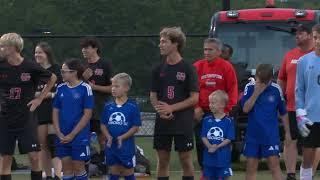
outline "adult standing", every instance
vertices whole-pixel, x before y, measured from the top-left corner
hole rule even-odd
[[[295,108],[295,93],[294,93],[296,78],[296,70],[298,61],[300,57],[312,51],[314,46],[311,30],[303,25],[299,25],[297,29],[295,37],[297,47],[292,49],[286,53],[283,59],[282,65],[279,72],[277,82],[280,86],[283,92],[285,92],[285,96],[287,101],[287,108],[289,120],[289,124],[291,139],[288,139],[284,144],[284,158],[286,167],[287,175],[287,180],[294,180],[297,178],[295,177],[297,158],[297,141],[299,137],[299,132],[297,124]]]
[[[224,90],[228,94],[229,98],[228,104],[225,108],[225,112],[227,113],[237,104],[238,96],[238,87],[236,74],[233,67],[231,63],[220,57],[222,49],[222,44],[220,40],[215,38],[209,38],[204,40],[204,59],[197,60],[194,64],[197,71],[198,78],[200,91],[199,97],[199,101],[195,109],[195,115],[196,125],[194,130],[195,132],[197,152],[198,162],[202,169],[203,154],[204,146],[201,140],[200,132],[202,125],[202,118],[204,114],[210,112],[209,103],[209,95],[213,92],[217,90]]]
[[[193,138],[193,123],[194,107],[198,100],[198,88],[197,77],[193,67],[182,58],[182,50],[185,44],[186,38],[184,34],[179,27],[170,27],[168,28],[164,28],[160,33],[160,42],[159,46],[161,55],[164,56],[164,61],[154,67],[152,71],[152,83],[150,95],[151,103],[157,112],[154,134],[154,141],[153,146],[155,150],[156,148],[158,161],[157,166],[157,174],[158,180],[169,180],[169,171],[170,153],[173,140],[175,149],[178,153],[178,154],[183,172],[182,177],[183,180],[194,180],[194,168],[192,160]]]

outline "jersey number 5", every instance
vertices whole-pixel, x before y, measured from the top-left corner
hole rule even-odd
[[[10,91],[9,99],[20,99],[21,92],[21,88],[11,88]]]
[[[175,94],[174,93],[174,86],[168,86],[167,91],[168,91],[167,94],[168,99],[174,99]]]

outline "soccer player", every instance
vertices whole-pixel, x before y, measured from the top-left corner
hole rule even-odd
[[[238,98],[238,86],[236,74],[234,69],[231,63],[225,60],[220,57],[222,48],[222,44],[220,40],[215,38],[209,38],[204,40],[203,48],[204,52],[204,59],[199,60],[194,63],[194,65],[197,71],[199,85],[200,91],[199,97],[199,101],[195,109],[195,117],[196,123],[194,131],[196,142],[197,153],[198,159],[198,163],[202,169],[203,156],[202,158],[204,147],[201,138],[201,134],[202,118],[205,113],[210,113],[209,102],[209,95],[213,92],[217,90],[221,90],[225,91],[228,95],[229,101],[225,109],[225,113],[229,113],[233,107],[237,104]]]
[[[0,92],[4,92],[4,101],[1,105],[0,140],[0,152],[1,156],[0,173],[0,179],[5,180],[11,180],[11,172],[12,156],[14,153],[16,142],[17,140],[19,144],[19,150],[21,154],[28,154],[31,164],[31,180],[42,180],[42,172],[39,164],[40,156],[40,146],[38,140],[38,134],[36,130],[38,125],[37,121],[33,118],[33,112],[40,104],[54,85],[56,80],[56,76],[43,68],[33,61],[29,61],[23,58],[20,54],[24,45],[23,40],[19,34],[13,33],[8,33],[1,36],[0,41],[0,54],[6,59],[0,63]],[[36,88],[39,82],[47,82],[45,87],[41,93],[34,99]]]
[[[55,157],[54,148],[54,140],[56,137],[52,123],[52,100],[55,94],[55,88],[53,88],[51,92],[49,92],[45,98],[42,103],[36,110],[36,117],[38,121],[38,136],[41,147],[41,164],[46,174],[46,179],[52,179],[52,174],[51,169],[54,168],[54,172],[57,177],[61,178],[61,167],[62,169],[61,160],[57,157]],[[49,71],[57,76],[57,80],[55,86],[56,86],[62,82],[62,78],[60,73],[60,69],[59,65],[55,63],[53,52],[51,47],[48,43],[44,42],[39,42],[35,48],[35,52],[34,56],[37,63],[41,65],[45,69]],[[37,97],[41,93],[46,83],[40,82],[38,85],[36,95]]]
[[[93,115],[90,124],[91,132],[96,132],[98,136],[100,147],[100,151],[101,163],[103,162],[105,145],[105,137],[101,134],[100,125],[100,120],[101,114],[103,110],[104,104],[107,100],[111,92],[111,65],[109,61],[106,61],[101,58],[101,43],[95,38],[88,38],[81,39],[80,45],[82,49],[82,54],[85,60],[86,60],[85,65],[86,68],[83,74],[84,80],[89,83],[92,88],[95,102],[95,107],[93,110]]]
[[[157,157],[158,161],[157,166],[157,176],[159,180],[169,180],[169,171],[170,153],[173,140],[174,142],[174,147],[178,154],[183,172],[182,177],[183,180],[194,180],[194,167],[192,161],[193,137],[193,125],[194,107],[198,101],[199,96],[198,87],[197,76],[193,67],[182,58],[182,50],[185,44],[186,38],[184,34],[179,27],[171,27],[165,28],[160,32],[160,42],[159,46],[160,50],[160,54],[164,57],[164,61],[152,68],[152,83],[150,95],[150,100],[157,113],[154,132],[154,139],[153,146],[157,153]]]
[[[225,107],[228,103],[228,94],[221,90],[217,90],[210,94],[209,99],[211,113],[203,118],[203,122],[201,134],[202,140],[206,148],[203,152],[203,171],[204,179],[208,180],[221,179],[228,179],[228,177],[232,175],[231,164],[231,142],[235,137],[235,129],[233,121],[224,111]]]
[[[128,74],[124,73],[119,73],[112,78],[112,95],[114,98],[114,100],[109,102],[105,105],[101,120],[102,120],[101,128],[103,135],[107,137],[106,156],[106,160],[107,164],[110,168],[110,175],[109,180],[118,180],[122,176],[127,180],[135,180],[134,172],[135,160],[135,151],[134,134],[138,131],[141,124],[140,113],[139,108],[135,101],[129,100],[127,95],[130,89],[132,83],[132,79]]]
[[[312,28],[312,35],[314,43],[314,51],[311,52],[301,57],[297,64],[296,85],[295,97],[297,122],[299,131],[302,137],[303,153],[303,159],[302,164],[300,168],[300,180],[312,180],[312,166],[315,156],[316,148],[320,147],[320,141],[319,137],[320,133],[320,112],[318,108],[320,107],[319,101],[320,93],[319,94],[320,86],[320,78],[319,74],[320,70],[320,25],[318,24]]]
[[[244,149],[243,154],[247,157],[246,176],[246,180],[255,180],[256,178],[258,163],[260,158],[266,158],[268,166],[271,171],[274,180],[282,180],[281,171],[279,161],[279,147],[280,141],[279,132],[278,111],[285,130],[285,139],[288,140],[290,139],[287,111],[286,111],[284,99],[280,86],[272,82],[273,72],[272,64],[259,64],[256,69],[256,76],[255,74],[256,81],[252,81],[245,86],[244,95],[241,100],[241,105],[245,113],[248,113],[248,123],[246,131]]]
[[[311,30],[303,25],[299,25],[297,29],[295,37],[297,47],[293,49],[286,53],[283,60],[282,65],[279,72],[277,82],[280,86],[285,95],[287,102],[287,108],[289,120],[289,124],[290,132],[292,140],[284,143],[284,158],[286,166],[287,174],[287,180],[296,180],[295,174],[296,170],[297,154],[297,142],[299,135],[299,131],[297,125],[295,107],[295,95],[294,93],[296,77],[296,69],[297,63],[300,57],[312,51],[314,46]]]
[[[85,180],[89,178],[85,169],[85,163],[90,157],[89,141],[90,131],[90,126],[89,122],[91,117],[94,104],[94,99],[90,85],[82,81],[83,67],[81,64],[80,60],[72,59],[65,62],[62,66],[61,73],[65,83],[58,85],[53,104],[53,124],[58,137],[56,143],[56,155],[62,160],[63,180],[75,179],[78,180]]]

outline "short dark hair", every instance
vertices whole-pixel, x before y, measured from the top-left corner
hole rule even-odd
[[[317,24],[313,26],[312,31],[312,32],[316,32],[320,34],[320,24]]]
[[[56,63],[55,62],[53,51],[50,45],[46,42],[39,42],[36,46],[36,47],[40,47],[42,50],[46,55],[50,64],[52,65]]]
[[[272,81],[273,75],[273,66],[270,64],[259,64],[256,69],[256,77],[258,77],[261,83],[267,84],[271,79]]]
[[[84,71],[84,67],[80,60],[75,58],[69,58],[71,59],[67,59],[64,64],[71,70],[73,70],[77,71],[77,75],[78,79],[83,79],[83,75],[82,77]]]
[[[101,55],[101,50],[102,46],[100,42],[97,38],[93,37],[87,37],[83,38],[80,42],[80,44],[81,48],[85,48],[91,46],[93,48],[97,48],[97,54],[100,55]]]
[[[233,55],[233,49],[231,45],[224,43],[222,49],[222,50],[226,50],[224,49],[227,48],[229,49],[230,57]]]
[[[311,34],[311,32],[312,32],[310,28],[302,24],[299,24],[295,29],[296,34],[298,32],[308,32],[306,33]]]

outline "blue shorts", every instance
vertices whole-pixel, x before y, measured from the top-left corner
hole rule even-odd
[[[244,156],[249,157],[258,158],[258,159],[262,158],[266,158],[272,156],[280,156],[280,152],[279,147],[280,147],[278,144],[272,145],[252,144],[254,143],[245,143],[243,153]]]
[[[105,150],[106,160],[106,164],[110,166],[115,165],[119,165],[129,169],[135,167],[136,163],[135,155],[122,155],[118,154],[107,148],[106,152]]]
[[[90,158],[90,149],[89,145],[80,145],[62,144],[58,144],[56,147],[56,156],[60,158],[69,157],[73,158],[72,159],[72,160],[85,161],[89,160]]]
[[[211,180],[216,179],[214,180],[219,180],[219,178],[223,179],[224,177],[228,177],[233,175],[232,169],[229,167],[216,167],[204,166],[203,169],[203,173],[204,177],[208,180]]]

